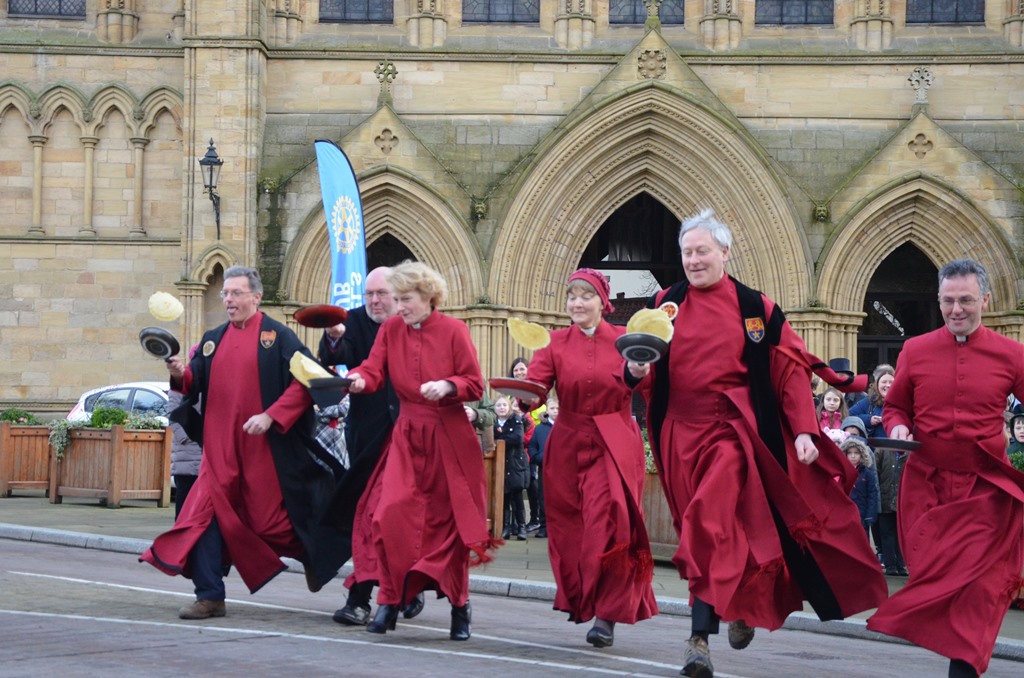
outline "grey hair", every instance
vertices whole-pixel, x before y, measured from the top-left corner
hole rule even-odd
[[[940,270],[938,274],[938,280],[940,287],[944,280],[951,278],[964,277],[971,275],[977,276],[981,294],[984,298],[991,290],[988,273],[982,264],[973,259],[961,258],[952,261],[944,265]]]
[[[691,230],[700,229],[706,230],[723,250],[732,246],[733,238],[730,228],[717,218],[713,209],[707,208],[698,214],[683,221],[680,228],[678,238],[680,249],[682,249],[682,241],[685,234]]]
[[[257,294],[263,294],[263,286],[259,272],[254,268],[238,265],[227,268],[224,273],[224,279],[235,277],[246,277],[248,280],[250,291]]]

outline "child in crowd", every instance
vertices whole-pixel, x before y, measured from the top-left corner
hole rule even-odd
[[[859,509],[862,525],[870,538],[871,527],[877,520],[880,509],[880,492],[877,473],[873,463],[873,454],[864,440],[858,436],[850,436],[840,445],[840,449],[845,453],[848,459],[858,470],[858,477],[850,496]]]
[[[823,392],[820,402],[817,407],[817,411],[819,419],[819,425],[822,431],[827,433],[827,429],[840,429],[843,421],[848,415],[848,410],[843,395],[836,389],[831,387]]]

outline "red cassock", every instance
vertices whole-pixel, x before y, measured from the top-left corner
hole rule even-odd
[[[557,585],[554,608],[568,612],[571,620],[581,624],[595,616],[608,621],[632,623],[658,614],[652,587],[653,563],[641,508],[645,471],[644,451],[639,429],[631,414],[632,389],[624,382],[624,363],[613,343],[625,330],[602,321],[589,338],[576,326],[552,332],[550,345],[538,351],[529,365],[528,378],[550,388],[556,386],[559,398],[559,415],[547,441],[543,467],[545,504],[550,558]]]
[[[1008,394],[1024,395],[1024,345],[981,326],[961,343],[944,327],[907,341],[898,359],[895,379],[886,399],[883,421],[886,431],[904,424],[923,445],[908,456],[899,495],[899,526],[901,545],[910,573],[908,584],[882,604],[867,628],[900,637],[952,659],[967,661],[980,673],[986,671],[1000,625],[1021,582],[1024,553],[1024,475],[1009,466],[1003,433],[1003,415]]]
[[[378,604],[404,604],[423,589],[434,589],[448,597],[453,606],[463,606],[467,600],[471,558],[480,563],[492,559],[487,552],[498,545],[487,533],[485,476],[480,444],[461,403],[481,399],[483,384],[476,351],[465,323],[434,311],[419,327],[406,324],[399,316],[388,319],[381,327],[368,358],[355,370],[366,382],[366,392],[376,391],[389,377],[400,402],[400,412],[391,436],[357,508],[353,540],[356,581],[379,581]],[[422,383],[444,379],[455,385],[456,393],[439,401],[426,400],[420,393]]]
[[[707,288],[690,287],[679,309],[669,355],[667,411],[655,446],[659,472],[681,542],[673,560],[692,593],[706,602],[726,621],[742,619],[752,626],[774,629],[781,627],[789,613],[803,609],[799,575],[789,570],[772,509],[795,542],[813,557],[842,614],[831,612],[829,618],[845,617],[876,606],[886,595],[884,579],[860,523],[858,511],[843,488],[852,467],[831,441],[821,437],[806,364],[792,358],[805,353],[804,343],[787,323],[783,325],[780,343],[770,349],[770,378],[780,414],[788,467],[779,464],[759,436],[751,392],[751,375],[744,361],[745,338],[736,287],[730,278]],[[811,434],[820,452],[818,460],[808,466],[797,461],[793,442],[799,433]],[[766,317],[771,318],[775,303],[762,295]]]
[[[258,314],[241,329],[229,324],[214,354],[209,381],[209,396],[206,404],[202,462],[199,475],[173,528],[159,537],[141,558],[169,574],[188,573],[188,555],[213,518],[217,519],[230,560],[249,589],[253,593],[285,568],[279,556],[303,557],[303,548],[294,531],[286,509],[268,438],[245,433],[242,428],[249,418],[264,411],[257,359],[262,314]],[[310,395],[299,382],[293,381],[267,411],[280,430],[287,431],[312,405]],[[184,392],[188,393],[192,371],[186,370]]]

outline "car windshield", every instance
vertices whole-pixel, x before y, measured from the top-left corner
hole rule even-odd
[[[91,403],[87,401],[86,406],[86,410],[90,412],[99,407],[106,407],[119,408],[128,411],[128,400],[131,393],[131,389],[115,389],[98,394]]]

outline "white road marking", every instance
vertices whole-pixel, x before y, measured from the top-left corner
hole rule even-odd
[[[227,627],[200,626],[193,623],[180,623],[91,617],[78,615],[8,610],[0,609],[0,613],[69,619],[187,629],[201,628],[205,631],[222,631],[226,633],[245,634],[368,646],[378,646],[380,642],[342,638],[318,636]],[[474,633],[473,638],[512,645],[594,657],[658,669],[678,669],[679,665],[580,649]],[[647,675],[564,663],[534,660],[483,653],[455,651],[387,643],[387,647],[445,655],[490,659],[535,666],[621,675]],[[71,583],[98,586],[192,599],[192,594],[173,591],[61,576],[9,570],[9,574],[55,580]],[[278,605],[228,598],[225,602],[235,605],[245,605],[258,608],[296,612],[326,616],[333,614],[319,610]],[[424,631],[447,634],[448,630],[403,621],[402,626]],[[715,671],[718,678],[743,678],[736,675]]]

